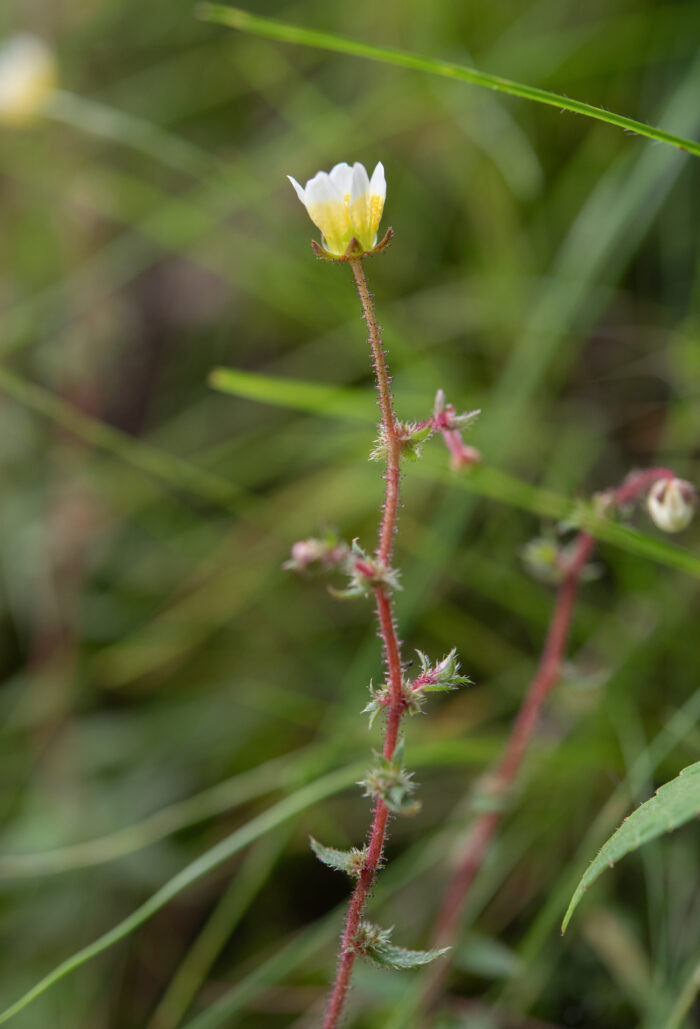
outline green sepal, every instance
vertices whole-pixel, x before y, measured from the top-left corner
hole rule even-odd
[[[390,686],[385,684],[377,690],[374,689],[372,681],[370,681],[369,689],[371,698],[361,713],[365,714],[369,714],[369,728],[372,728],[375,719],[380,712],[386,710],[388,706],[390,698]]]

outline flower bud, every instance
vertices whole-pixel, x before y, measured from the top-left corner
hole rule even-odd
[[[330,570],[345,565],[349,552],[349,547],[343,541],[339,541],[332,533],[327,533],[325,537],[319,539],[311,538],[295,542],[291,549],[291,557],[283,566],[286,570],[305,571],[312,568]]]
[[[37,37],[29,34],[18,34],[6,40],[0,48],[0,125],[19,125],[30,121],[41,112],[56,84],[56,66],[54,56],[47,46]]]
[[[323,249],[327,255],[338,258],[346,256],[353,239],[360,254],[370,252],[377,246],[377,232],[383,211],[386,194],[386,182],[382,162],[377,164],[370,179],[364,165],[358,162],[351,166],[344,162],[334,166],[330,173],[320,171],[302,187],[293,177],[287,176],[311,219],[322,232]]]
[[[647,498],[647,509],[652,520],[662,531],[671,533],[680,532],[688,526],[693,517],[695,501],[695,490],[691,483],[677,478],[658,480],[652,485]]]

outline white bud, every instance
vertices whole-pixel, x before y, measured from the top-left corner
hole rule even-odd
[[[695,490],[691,483],[677,478],[660,480],[653,484],[649,492],[647,500],[647,509],[652,520],[659,528],[665,532],[673,533],[680,532],[688,526],[693,517],[695,501]]]
[[[56,66],[53,54],[38,37],[28,34],[18,34],[4,41],[0,47],[0,125],[18,125],[32,120],[44,107],[56,84]]]

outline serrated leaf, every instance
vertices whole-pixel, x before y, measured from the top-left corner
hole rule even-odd
[[[472,684],[468,676],[456,675],[448,681],[443,682],[427,683],[421,687],[421,691],[425,693],[452,691],[460,686]]]
[[[366,855],[366,851],[355,848],[347,851],[325,846],[314,838],[310,836],[310,845],[317,858],[325,865],[335,870],[344,872],[352,877],[357,878],[360,874]]]
[[[399,969],[416,967],[430,963],[436,958],[446,953],[450,948],[422,951],[411,950],[396,946],[391,943],[391,937],[392,929],[385,930],[364,920],[360,926],[355,942],[355,948],[357,953],[379,965]]]
[[[611,867],[626,854],[665,833],[674,830],[700,814],[700,761],[682,770],[678,776],[658,789],[655,795],[634,811],[605,843],[582,877],[573,895],[562,924],[562,932],[564,932],[587,887],[599,877],[606,868]]]
[[[399,969],[405,969],[417,967],[428,964],[449,951],[450,947],[430,950],[412,950],[396,946],[388,942],[381,942],[374,945],[370,945],[367,950],[366,956],[379,965]]]
[[[416,653],[418,654],[421,665],[421,674],[426,675],[430,670],[430,661],[426,654],[420,650],[416,648]]]

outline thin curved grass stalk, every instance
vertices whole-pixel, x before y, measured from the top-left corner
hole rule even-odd
[[[16,1001],[0,1013],[0,1023],[6,1022],[21,1011],[57,982],[111,947],[137,929],[189,886],[255,841],[321,800],[350,785],[361,772],[362,765],[354,765],[316,780],[275,804],[222,840],[170,879],[138,908],[116,925],[92,942],[64,960],[28,990]]]
[[[556,93],[481,71],[474,68],[413,53],[377,46],[329,33],[318,31],[255,15],[239,8],[210,3],[200,3],[195,10],[201,19],[276,40],[358,57],[434,74],[454,80],[461,81],[557,108],[616,126],[629,133],[674,146],[695,156],[700,156],[700,142],[680,136],[620,114]]]
[[[249,771],[238,774],[200,792],[154,812],[140,820],[98,837],[44,851],[0,855],[0,879],[47,877],[111,862],[134,853],[186,828],[208,820],[222,813],[277,790],[281,778],[292,769],[298,774],[304,771],[306,759],[315,767],[318,762],[317,756],[304,750],[295,754],[273,759]]]
[[[55,984],[135,931],[183,891],[256,841],[320,802],[350,787],[364,771],[365,763],[355,762],[345,767],[321,776],[287,796],[253,818],[198,857],[170,879],[132,913],[99,937],[62,961],[12,1004],[0,1012],[0,1023],[4,1023],[20,1012]],[[472,749],[454,741],[439,741],[417,747],[414,756],[416,765],[429,765],[442,762],[460,764],[475,761],[482,762],[491,745],[474,745]]]
[[[177,1029],[209,974],[219,955],[269,877],[291,834],[289,826],[262,839],[249,850],[228,887],[216,905],[199,933],[186,951],[145,1029]]]

